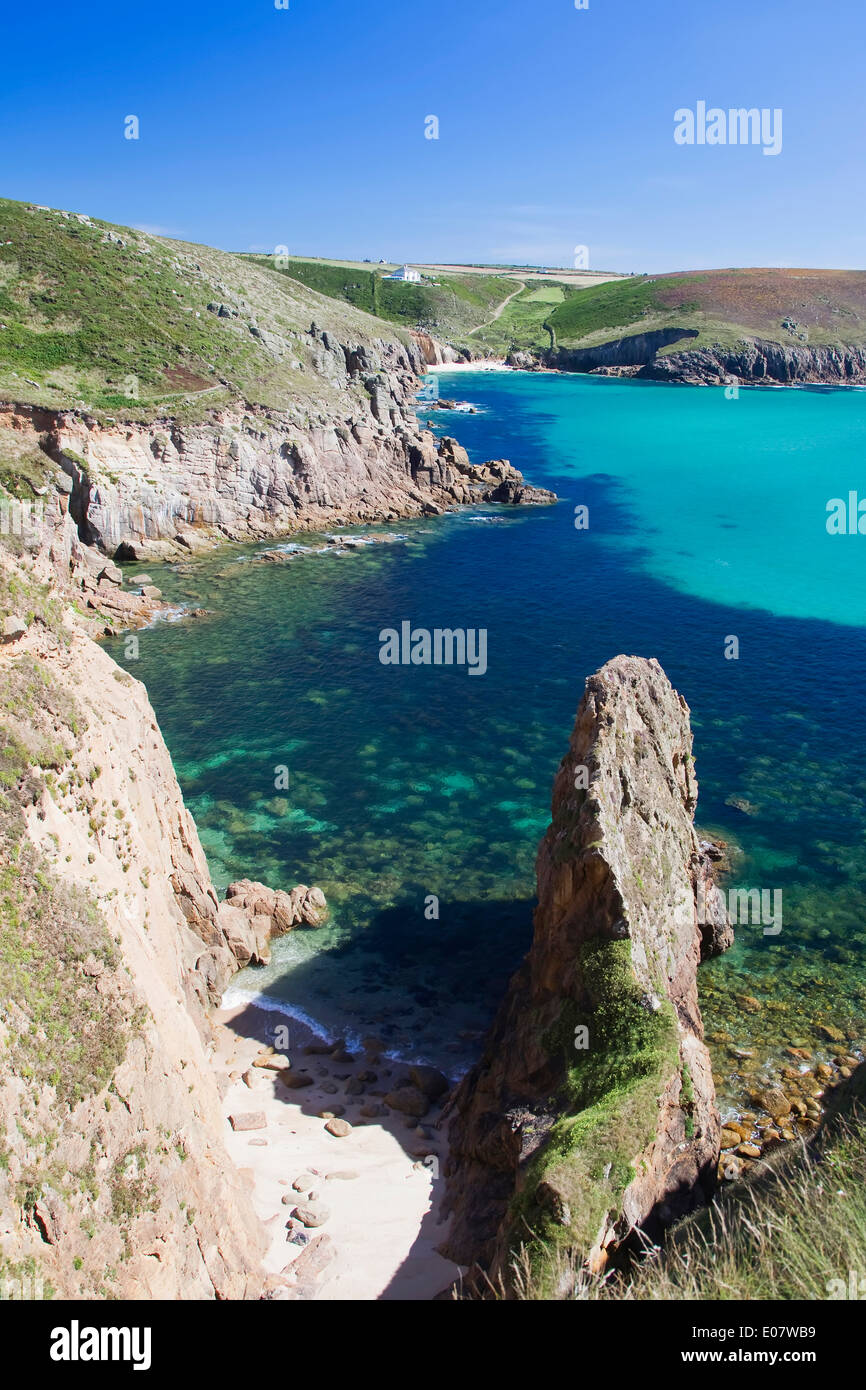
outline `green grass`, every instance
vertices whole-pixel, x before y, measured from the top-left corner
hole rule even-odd
[[[669,1233],[664,1247],[651,1246],[627,1268],[613,1268],[602,1276],[588,1273],[577,1250],[561,1242],[547,1241],[541,1257],[530,1245],[515,1251],[510,1292],[519,1299],[666,1301],[817,1301],[861,1298],[866,1292],[866,1224],[866,1065],[862,1065],[831,1103],[823,1128],[812,1141],[782,1147],[771,1161],[757,1165],[745,1179],[725,1188],[710,1206],[684,1220]],[[504,1296],[502,1285],[491,1290],[492,1296]],[[851,1274],[857,1291],[851,1294]]]
[[[348,303],[326,300],[297,281],[281,275],[278,290],[265,263],[199,246],[159,238],[96,220],[86,223],[22,203],[0,199],[0,398],[64,407],[83,407],[132,419],[152,419],[162,405],[174,416],[192,419],[238,395],[252,404],[284,409],[287,399],[323,398],[329,389],[314,370],[314,346],[307,331],[314,319],[341,340],[370,341],[375,337],[398,337]],[[221,318],[207,304],[226,304],[237,313]],[[270,347],[253,329],[270,334]]]
[[[431,273],[430,282],[412,283],[388,280],[384,266],[362,270],[318,261],[289,258],[287,266],[275,267],[273,257],[247,257],[271,272],[299,282],[320,293],[352,305],[395,325],[426,330],[453,341],[463,341],[472,330],[492,317],[499,305],[516,287],[504,276],[458,275]]]
[[[550,1107],[559,1115],[532,1161],[509,1213],[513,1248],[521,1247],[537,1298],[549,1298],[555,1293],[562,1259],[582,1261],[590,1251],[606,1213],[618,1213],[624,1190],[635,1175],[632,1162],[655,1134],[660,1093],[678,1062],[678,1035],[672,1008],[666,1003],[656,1012],[647,1008],[632,968],[630,942],[592,941],[582,946],[578,967],[589,1007],[584,1011],[569,1003],[542,1041],[550,1056],[560,1056],[566,1068],[564,1084]],[[574,1048],[575,1027],[588,1026],[591,1046],[583,1052]],[[550,1210],[549,1192],[558,1194],[559,1210]]]
[[[558,343],[578,341],[597,331],[606,329],[629,328],[636,332],[641,320],[652,316],[674,312],[662,306],[657,297],[657,282],[641,277],[595,286],[571,295],[561,304],[551,311],[548,318]],[[696,300],[690,294],[690,281],[684,276],[680,308],[685,314],[698,308]]]

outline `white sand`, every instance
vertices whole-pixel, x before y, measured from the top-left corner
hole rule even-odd
[[[217,1050],[214,1061],[219,1073],[238,1073],[224,1095],[226,1142],[230,1156],[251,1184],[253,1205],[270,1239],[264,1267],[272,1275],[282,1275],[290,1291],[281,1296],[336,1300],[430,1300],[458,1277],[460,1269],[435,1252],[447,1229],[439,1214],[444,1185],[445,1139],[437,1129],[432,1139],[416,1132],[418,1123],[393,1110],[378,1118],[363,1120],[358,1113],[362,1105],[384,1103],[369,1091],[389,1091],[407,1069],[399,1062],[358,1053],[352,1062],[336,1062],[330,1056],[304,1055],[304,1045],[315,1040],[307,1029],[284,1016],[241,1004],[216,1014]],[[313,1190],[331,1213],[323,1225],[307,1229],[295,1222],[313,1240],[322,1235],[329,1236],[331,1257],[313,1282],[305,1275],[297,1282],[289,1267],[305,1248],[288,1242],[286,1228],[295,1204],[306,1201],[290,1184],[305,1172],[316,1178]],[[257,1067],[252,1088],[241,1079],[282,1023],[290,1029],[292,1070],[310,1072],[315,1083],[298,1090],[286,1089],[276,1072]],[[336,1105],[342,1105],[352,1133],[340,1139],[329,1134],[319,1113]],[[268,1124],[263,1130],[232,1132],[228,1115],[263,1110]],[[345,1095],[346,1080],[368,1069],[377,1074],[359,1097]],[[420,1123],[434,1127],[441,1107],[435,1104]],[[327,1178],[338,1171],[355,1173],[350,1179]],[[337,1095],[321,1090],[323,1082],[338,1086]]]
[[[502,371],[507,372],[516,370],[506,364],[504,360],[494,359],[480,359],[467,362],[425,364],[424,369],[425,374],[431,374],[447,372],[476,371]]]

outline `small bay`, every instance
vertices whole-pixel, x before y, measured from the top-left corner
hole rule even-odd
[[[209,616],[157,625],[140,634],[137,661],[115,640],[111,653],[146,683],[219,888],[243,876],[288,888],[300,881],[323,887],[332,909],[328,926],[279,939],[269,968],[243,971],[234,984],[339,1035],[378,1034],[396,1055],[428,1059],[454,1074],[473,1060],[479,1037],[530,937],[536,848],[548,822],[551,787],[586,676],[618,652],[656,657],[691,706],[700,788],[698,827],[732,845],[735,885],[783,891],[782,933],[742,926],[734,950],[701,970],[702,1007],[726,1101],[742,1100],[752,1076],[790,1044],[826,1049],[823,1027],[866,1030],[866,537],[827,535],[826,503],[866,484],[866,394],[860,391],[742,389],[734,400],[720,390],[550,374],[462,372],[438,377],[441,396],[473,402],[478,413],[418,412],[465,445],[474,461],[503,457],[561,496],[557,507],[479,510],[352,531],[370,543],[327,546],[320,536],[297,536],[283,563],[261,562],[264,546],[222,549],[181,568],[146,566],[168,599]],[[476,678],[464,666],[383,666],[378,634],[407,620],[415,627],[487,630],[487,671]],[[576,506],[588,507],[589,529],[574,527]],[[739,659],[724,658],[730,637],[739,639]],[[733,1047],[755,1055],[734,1062]]]

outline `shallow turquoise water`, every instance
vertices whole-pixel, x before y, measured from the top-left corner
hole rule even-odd
[[[861,1033],[866,1023],[866,840],[863,689],[866,672],[866,537],[829,537],[825,528],[827,498],[845,495],[863,479],[866,395],[853,391],[742,391],[735,402],[716,390],[550,375],[461,373],[440,380],[442,394],[475,402],[478,415],[431,415],[440,432],[457,434],[476,460],[505,456],[562,497],[557,507],[469,512],[367,531],[398,539],[340,553],[300,552],[282,565],[255,562],[262,547],[222,551],[180,573],[147,566],[168,597],[213,610],[210,619],[156,626],[142,635],[134,673],[146,681],[219,886],[243,875],[289,887],[299,880],[322,885],[333,908],[328,928],[283,937],[267,970],[245,971],[237,983],[336,1032],[379,1033],[397,1053],[434,1059],[453,1073],[464,1065],[530,935],[535,851],[547,823],[551,788],[586,675],[619,651],[657,656],[692,708],[701,792],[698,823],[735,843],[736,883],[784,891],[784,926],[776,939],[747,926],[731,954],[702,971],[703,1012],[727,1073],[727,1041],[754,1049],[758,1068],[789,1042],[813,1042],[821,1022]],[[480,678],[459,667],[381,665],[379,631],[408,619],[415,627],[485,628],[489,670]],[[589,506],[589,531],[574,529],[577,504]],[[739,660],[723,657],[729,636],[740,639]],[[430,894],[439,898],[439,918],[424,916]],[[288,791],[273,785],[281,767],[288,769]],[[747,1078],[730,1076],[732,1095]]]

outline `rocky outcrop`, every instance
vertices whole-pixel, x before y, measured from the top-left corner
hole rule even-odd
[[[469,353],[465,350],[459,351],[449,344],[443,344],[426,332],[421,330],[410,330],[410,336],[417,348],[425,365],[444,365],[469,359]]]
[[[676,381],[694,384],[724,384],[735,380],[744,383],[851,385],[866,382],[866,348],[850,346],[796,346],[758,339],[742,341],[731,349],[714,345],[707,349],[674,353],[656,358],[645,366],[640,375],[647,379]]]
[[[583,348],[556,348],[541,355],[545,364],[559,370],[633,376],[641,379],[697,384],[817,384],[846,385],[866,382],[866,348],[855,346],[818,346],[792,345],[758,338],[744,339],[732,346],[713,344],[705,348],[661,353],[665,349],[686,338],[698,337],[697,329],[673,328],[635,334]]]
[[[618,656],[588,680],[568,751],[555,778],[551,824],[538,854],[538,900],[531,949],[511,984],[486,1042],[483,1057],[458,1088],[452,1102],[449,1204],[454,1219],[444,1251],[454,1260],[506,1278],[512,1249],[527,1241],[536,1283],[548,1297],[561,1292],[557,1251],[597,1268],[636,1226],[655,1234],[678,1215],[703,1202],[713,1183],[721,1132],[697,998],[696,971],[703,950],[716,952],[731,941],[720,893],[712,883],[710,861],[692,827],[697,794],[688,708],[654,660]]]
[[[685,328],[672,327],[639,334],[630,335],[584,348],[571,348],[557,347],[546,353],[544,359],[548,365],[565,371],[588,372],[601,368],[620,367],[639,367],[654,361],[661,349],[681,340],[698,336],[697,330]]]
[[[327,905],[322,889],[299,884],[288,893],[281,890],[273,890],[258,882],[239,880],[226,889],[226,898],[220,909],[220,923],[226,933],[228,944],[240,964],[266,964],[270,959],[270,939],[302,925],[317,927],[323,925],[327,917]]]
[[[0,428],[12,431],[57,466],[61,474],[55,484],[82,543],[116,559],[163,558],[222,540],[250,540],[306,529],[430,514],[473,501],[553,501],[553,494],[534,493],[513,468],[507,478],[514,486],[502,492],[503,477],[472,466],[464,451],[440,444],[432,432],[418,429],[413,404],[422,365],[417,353],[399,343],[343,343],[312,325],[313,360],[322,383],[318,398],[277,410],[242,403],[211,412],[203,422],[187,425],[169,417],[149,423],[108,423],[78,411],[52,412],[32,406],[0,405]]]
[[[4,774],[0,811],[0,869],[4,885],[0,927],[0,1296],[6,1279],[35,1281],[69,1298],[255,1298],[261,1292],[264,1239],[243,1179],[228,1158],[215,1076],[209,1061],[213,1043],[209,1012],[240,965],[267,958],[270,933],[321,921],[326,909],[321,891],[302,886],[285,893],[256,884],[233,884],[231,900],[220,902],[144,688],[92,641],[57,597],[52,538],[15,558],[0,550],[0,609],[14,597],[23,614],[14,639],[0,647],[0,757]]]

